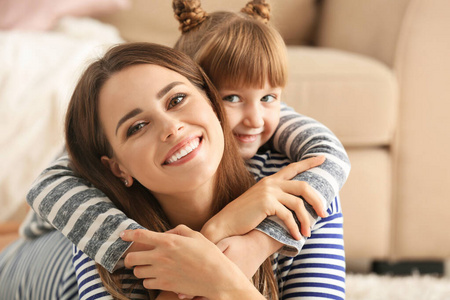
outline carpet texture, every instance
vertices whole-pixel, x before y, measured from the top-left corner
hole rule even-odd
[[[450,300],[450,278],[441,278],[428,275],[424,276],[415,275],[409,276],[380,276],[372,274],[365,275],[359,274],[347,274],[346,285],[346,300],[412,300]]]

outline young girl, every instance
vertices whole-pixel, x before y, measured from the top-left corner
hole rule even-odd
[[[199,63],[217,87],[223,100],[233,133],[240,149],[241,155],[247,159],[251,171],[255,174],[271,174],[271,170],[266,166],[261,166],[260,159],[277,167],[286,162],[286,158],[269,148],[271,143],[265,144],[273,134],[278,123],[279,106],[281,98],[281,91],[285,84],[286,49],[281,36],[267,23],[270,16],[269,6],[263,1],[250,1],[243,10],[243,14],[228,12],[217,12],[208,14],[202,10],[198,0],[188,1],[173,0],[173,7],[183,33],[174,47],[188,54]],[[329,298],[344,296],[345,268],[342,234],[342,216],[338,197],[333,199],[338,190],[330,188],[328,201],[335,210],[330,211],[331,216],[320,221],[313,227],[311,236],[300,253],[291,264],[297,267],[308,266],[301,271],[301,282],[294,276],[282,286],[287,287],[295,282],[298,288],[299,295]],[[280,149],[292,159],[297,159],[307,149],[320,153],[332,143],[314,141],[311,137],[318,133],[322,138],[326,131],[311,125],[309,118],[291,114],[286,108],[282,112],[282,122],[291,119],[280,126],[286,130],[279,130],[274,136],[275,148]],[[335,159],[341,151],[337,148],[327,150],[336,155],[317,168],[299,174],[295,179],[301,180],[310,177],[317,179],[309,181],[314,188],[321,184],[320,174],[333,174],[345,177],[341,162]],[[288,137],[285,132],[300,130],[303,126],[309,134]],[[293,291],[280,293],[285,296]],[[144,272],[140,272],[142,278],[146,277]],[[251,159],[257,151],[257,155]],[[134,265],[139,264],[136,260]]]
[[[67,160],[60,160],[47,170],[38,180],[29,195],[28,199],[31,205],[56,227],[93,258],[104,265],[108,270],[112,270],[129,245],[118,238],[121,231],[127,228],[141,228],[135,222],[128,219],[106,201],[105,196],[94,189],[82,188],[87,184],[80,179],[76,179],[67,167]],[[331,202],[346,179],[349,169],[348,159],[342,146],[333,134],[322,125],[308,118],[303,117],[283,109],[281,121],[278,131],[273,139],[274,147],[285,152],[294,159],[322,154],[327,155],[327,161],[322,165],[329,165],[324,169],[314,169],[302,178],[321,194],[321,198]],[[284,162],[279,155],[272,152],[257,156],[249,165],[252,171],[260,178],[266,175],[266,171],[273,172],[281,167]],[[297,251],[301,249],[304,239],[297,243],[285,233],[279,239],[283,242],[297,246]],[[244,142],[254,139],[255,134],[241,134],[240,136]],[[270,66],[262,65],[263,71],[258,74],[268,74],[267,70]],[[297,136],[298,143],[292,143],[294,147],[285,148]],[[272,99],[272,92],[269,97],[261,97],[263,101]],[[268,221],[267,224],[280,228],[276,223]],[[327,227],[317,223],[316,228]],[[339,214],[332,217],[339,221]],[[343,253],[340,259],[343,266]],[[338,223],[328,227],[340,226]],[[271,234],[276,230],[268,230]],[[287,138],[292,133],[292,139]],[[343,272],[340,266],[339,274]],[[311,244],[310,249],[316,247]],[[232,95],[231,99],[237,98]]]

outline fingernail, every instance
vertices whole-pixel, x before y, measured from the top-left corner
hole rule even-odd
[[[125,233],[125,231],[121,231],[123,232],[120,232],[120,236],[121,238],[124,237]]]
[[[328,211],[323,211],[324,218],[328,217],[329,216],[327,212]]]

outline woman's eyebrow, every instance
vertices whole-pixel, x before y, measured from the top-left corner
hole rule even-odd
[[[124,122],[140,113],[142,113],[142,109],[137,108],[129,112],[118,121],[115,132],[116,136],[119,128]],[[160,99],[166,94],[174,87],[181,84],[185,84],[182,82],[176,81],[170,83],[161,89],[156,95],[158,99]]]
[[[170,83],[159,91],[156,96],[157,96],[158,99],[160,99],[166,94],[174,87],[181,84],[185,84],[182,82],[177,81]]]
[[[142,109],[138,108],[136,108],[129,112],[118,121],[115,133],[116,136],[118,131],[118,130],[121,125],[126,121],[131,118],[139,114],[140,113],[142,113]]]

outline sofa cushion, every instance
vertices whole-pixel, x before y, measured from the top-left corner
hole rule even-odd
[[[290,72],[288,85],[286,88],[283,100],[299,112],[312,117],[325,124],[338,136],[345,146],[384,146],[389,145],[393,138],[396,122],[398,97],[397,92],[397,82],[392,72],[382,64],[370,58],[341,51],[321,48],[315,48],[296,46],[288,46],[288,52]]]

